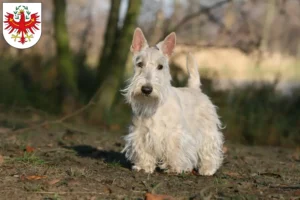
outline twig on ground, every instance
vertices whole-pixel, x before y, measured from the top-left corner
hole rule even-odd
[[[141,181],[141,182],[145,187],[147,192],[150,192],[151,191],[150,188],[146,182],[147,181]]]
[[[291,186],[285,185],[271,185],[268,187],[272,188],[283,189],[287,190],[291,190],[295,189],[296,190],[300,189],[300,185],[289,185]]]
[[[62,123],[61,126],[68,130],[72,132],[76,132],[81,134],[90,133],[92,133],[90,131],[86,131],[81,128],[82,129],[78,128],[72,127],[69,125],[65,123]]]
[[[72,113],[68,114],[64,116],[59,119],[51,121],[46,121],[42,123],[33,125],[29,127],[24,128],[13,131],[11,132],[14,133],[21,133],[29,130],[33,130],[44,126],[50,125],[63,123],[65,121],[81,113],[86,110],[90,106],[95,104],[92,97],[90,102],[84,106]]]
[[[45,191],[42,191],[38,192],[34,192],[32,193],[39,194],[55,194],[59,195],[70,194],[94,194],[101,195],[106,194],[108,193],[94,192],[90,191],[82,192],[62,192],[56,191],[58,192]]]
[[[161,187],[162,182],[159,182],[159,183],[152,187],[151,193],[153,194],[156,193],[156,189],[157,190],[160,185]]]

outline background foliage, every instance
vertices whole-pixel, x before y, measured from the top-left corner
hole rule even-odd
[[[183,86],[186,80],[185,55],[191,50],[199,63],[203,89],[220,109],[218,111],[225,127],[224,132],[227,140],[249,144],[295,146],[300,145],[300,100],[299,81],[300,74],[299,65],[300,47],[299,34],[300,2],[291,0],[269,0],[265,1],[249,0],[223,0],[205,1],[163,0],[151,1],[133,0],[71,1],[59,0],[47,1],[43,0],[43,30],[41,39],[35,47],[25,50],[18,50],[11,47],[2,39],[0,43],[0,100],[2,112],[13,110],[13,108],[30,108],[42,110],[55,117],[62,116],[75,112],[90,102],[95,102],[83,112],[71,118],[78,123],[87,123],[107,129],[124,129],[129,122],[130,110],[119,93],[120,88],[124,87],[124,82],[131,74],[131,63],[129,49],[134,28],[140,26],[151,44],[156,43],[171,31],[176,31],[179,40],[176,51],[170,62],[173,76],[173,86]]]

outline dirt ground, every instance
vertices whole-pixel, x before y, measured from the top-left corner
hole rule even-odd
[[[6,122],[0,120],[0,199],[28,199],[32,200],[39,199],[49,200],[76,199],[94,200],[99,199],[144,199],[146,193],[169,195],[175,199],[189,199],[193,200],[200,199],[300,199],[300,161],[296,149],[289,149],[269,147],[251,147],[226,143],[227,152],[224,164],[220,170],[212,177],[203,177],[194,173],[177,175],[173,174],[167,174],[158,171],[150,175],[140,172],[134,172],[130,170],[130,165],[120,152],[124,145],[122,138],[127,130],[110,131],[110,132],[68,125],[68,128],[61,126],[52,127],[46,126],[37,130],[33,130],[17,133],[9,133]]]

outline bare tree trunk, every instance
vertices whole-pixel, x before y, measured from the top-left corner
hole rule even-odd
[[[63,103],[62,112],[70,112],[74,108],[75,104],[75,98],[77,95],[77,89],[75,69],[72,62],[72,57],[69,46],[69,40],[67,31],[66,20],[66,0],[53,0],[54,8],[54,32],[56,45],[57,63],[59,80],[60,82],[61,96]]]
[[[93,115],[97,117],[105,116],[110,110],[115,100],[117,93],[120,89],[121,84],[123,80],[123,76],[125,71],[125,67],[129,52],[132,39],[132,35],[135,27],[141,4],[141,0],[130,0],[123,28],[117,32],[117,37],[114,43],[113,48],[114,51],[111,52],[110,59],[110,63],[106,67],[112,68],[112,71],[105,78],[97,93],[96,100],[97,104],[95,109],[93,111],[92,119],[94,119]]]
[[[262,32],[261,44],[260,45],[257,59],[256,66],[259,67],[261,62],[264,57],[265,54],[270,53],[268,52],[269,46],[270,33],[272,26],[272,24],[274,20],[276,13],[277,9],[276,4],[276,0],[267,0],[267,10],[264,25]]]
[[[91,10],[93,5],[93,1],[89,1],[87,6],[88,16],[84,19],[85,23],[85,29],[84,29],[79,37],[79,39],[81,42],[79,46],[79,50],[75,56],[74,60],[77,77],[77,85],[80,96],[80,99],[84,101],[90,100],[90,99],[93,95],[95,91],[96,79],[96,75],[94,69],[90,68],[86,63],[91,46],[92,42],[89,38],[88,36],[92,33],[94,27],[93,26],[92,13]]]
[[[121,0],[111,0],[111,7],[110,11],[109,18],[107,21],[105,36],[104,41],[104,45],[101,52],[101,55],[99,59],[97,70],[97,78],[98,86],[100,86],[106,76],[111,70],[108,66],[110,65],[110,57],[113,48],[114,42],[117,36],[118,25],[119,13],[120,4]]]
[[[88,41],[88,35],[92,32],[93,24],[91,9],[92,9],[92,1],[91,1],[89,2],[88,3],[88,11],[89,13],[85,20],[83,21],[87,22],[85,24],[85,28],[81,34],[79,38],[80,42],[81,41],[78,52],[75,59],[74,60],[76,64],[76,65],[79,69],[83,67],[87,58],[88,54],[88,50],[91,44],[89,43],[92,43]],[[80,72],[77,74],[80,75]]]

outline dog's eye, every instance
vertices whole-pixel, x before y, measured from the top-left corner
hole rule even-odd
[[[137,67],[138,67],[142,68],[143,66],[143,62],[139,62],[138,64],[137,62]]]
[[[158,65],[157,69],[160,70],[164,69],[163,68],[163,65]]]

